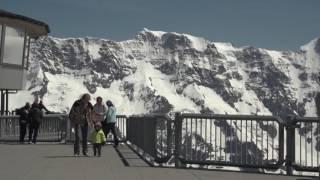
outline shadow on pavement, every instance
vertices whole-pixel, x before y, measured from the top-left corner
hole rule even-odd
[[[70,156],[64,155],[66,156],[45,156],[45,158],[53,159],[66,158],[96,158],[93,156],[78,156],[68,155]]]

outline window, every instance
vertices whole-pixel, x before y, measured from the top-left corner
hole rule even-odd
[[[0,63],[1,61],[1,51],[2,45],[1,47],[2,41],[2,24],[0,24]]]
[[[24,59],[24,68],[27,69],[28,69],[29,63],[29,56],[30,42],[30,37],[28,36],[26,36],[25,44]]]
[[[6,64],[18,65],[22,66],[23,60],[23,54],[25,31],[23,30],[7,26],[5,28],[5,32],[3,50],[3,58],[2,62]]]

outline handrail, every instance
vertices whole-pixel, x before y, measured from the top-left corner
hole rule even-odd
[[[293,170],[315,172],[320,170],[320,151],[315,152],[311,149],[312,154],[306,155],[307,151],[301,151],[302,146],[309,148],[313,148],[315,143],[320,143],[316,140],[320,138],[320,117],[305,117],[289,116],[286,120],[275,116],[219,114],[176,113],[176,117],[172,118],[165,114],[147,114],[127,116],[125,115],[118,115],[116,125],[120,133],[123,142],[129,141],[134,145],[144,152],[143,156],[150,155],[156,163],[170,163],[173,157],[176,167],[186,166],[186,164],[209,165],[234,166],[238,167],[278,169],[285,164],[286,170],[289,175],[293,174]],[[198,155],[209,150],[209,148],[213,148],[213,144],[219,148],[214,151],[221,151],[228,146],[231,148],[250,148],[254,147],[267,157],[270,150],[277,149],[277,159],[269,158],[256,159],[256,163],[250,163],[234,160],[227,161],[218,159],[198,158]],[[60,134],[71,134],[71,126],[67,114],[47,114],[43,117],[49,122],[54,121],[54,131],[59,131],[59,140],[64,136]],[[0,117],[0,142],[1,140],[1,134],[11,130],[6,128],[12,128],[15,137],[16,136],[19,116],[15,115],[5,115]],[[303,162],[298,158],[296,153],[300,153],[300,156],[316,156],[318,160],[309,164]],[[247,154],[240,154],[233,149],[225,152],[225,156],[249,155]],[[272,137],[268,134],[271,131],[276,131],[277,136]],[[220,139],[213,143],[213,140],[207,140],[214,137]],[[192,155],[191,151],[196,154],[194,158],[190,158]],[[277,137],[277,143],[273,145],[275,137]],[[213,136],[212,133],[221,133]],[[257,142],[261,144],[252,145]],[[50,138],[50,133],[46,138]],[[257,161],[261,161],[260,165]]]
[[[270,121],[275,120],[282,124],[285,124],[285,121],[279,117],[277,116],[256,115],[245,115],[227,114],[204,114],[186,113],[182,113],[181,115],[182,117],[186,116],[192,118],[197,118],[195,117],[202,118],[208,118],[225,119],[229,119],[246,120],[255,120]]]

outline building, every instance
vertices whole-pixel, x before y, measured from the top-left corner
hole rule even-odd
[[[2,10],[0,10],[0,115],[8,114],[8,110],[9,94],[14,93],[25,88],[26,80],[26,74],[28,69],[29,63],[29,55],[30,39],[37,39],[38,37],[47,35],[50,31],[49,27],[46,23],[24,16],[16,14]]]

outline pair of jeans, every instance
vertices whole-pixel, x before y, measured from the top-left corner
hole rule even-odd
[[[24,142],[25,134],[26,136],[27,123],[21,123],[20,121],[20,135],[19,140],[20,142]]]
[[[81,129],[82,143],[82,151],[83,155],[87,155],[88,150],[87,149],[87,141],[88,127],[88,123],[86,122],[83,124],[76,124],[74,125],[75,133],[75,137],[74,150],[74,154],[79,155],[80,153],[80,142],[79,133],[79,129]]]
[[[40,124],[38,121],[33,121],[35,122],[31,122],[31,124],[29,126],[29,142],[32,140],[33,143],[36,143],[37,138],[38,134],[38,131]]]
[[[102,144],[100,143],[94,143],[93,145],[93,149],[94,155],[95,157],[98,153],[98,156],[101,156],[101,148]]]
[[[104,126],[103,129],[104,132],[106,137],[107,137],[111,129],[111,133],[113,134],[114,138],[114,145],[117,146],[119,142],[116,131],[115,126],[116,123],[104,123],[103,126]]]

